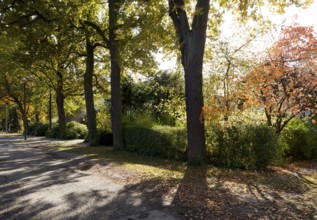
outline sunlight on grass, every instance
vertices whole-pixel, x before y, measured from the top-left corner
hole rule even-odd
[[[302,177],[311,184],[317,185],[317,174],[313,175],[309,175],[311,176],[305,175],[302,176]]]
[[[109,147],[89,147],[67,146],[60,145],[56,147],[61,151],[75,153],[87,156],[91,158],[100,160],[104,160],[122,165],[128,169],[144,173],[145,174],[151,174],[160,177],[172,178],[181,179],[184,175],[186,168],[186,163],[184,162],[165,160],[160,158],[145,156],[127,152],[121,151],[116,151]]]
[[[292,171],[285,169],[277,168],[272,172],[264,172],[240,170],[220,168],[210,165],[204,168],[200,167],[188,167],[186,162],[175,161],[153,157],[140,155],[123,151],[116,151],[109,147],[96,147],[74,146],[60,144],[55,147],[59,150],[66,152],[74,153],[87,156],[91,158],[116,163],[130,170],[139,172],[146,175],[152,175],[156,177],[181,179],[186,178],[187,181],[194,182],[202,180],[202,178],[206,178],[208,184],[212,186],[219,181],[225,181],[255,185],[265,185],[277,189],[287,189],[293,191],[305,191],[304,183],[308,182],[313,185],[317,185],[317,174],[306,175],[301,178],[294,178]]]

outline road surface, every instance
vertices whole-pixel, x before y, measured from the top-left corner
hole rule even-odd
[[[76,155],[56,153],[47,150],[52,141],[44,138],[32,137],[25,141],[22,136],[16,135],[6,135],[0,132],[0,219],[51,219],[55,220],[64,219],[151,219],[164,219],[168,220],[181,219],[175,213],[171,214],[162,204],[162,201],[152,201],[151,196],[143,197],[142,190],[135,187],[128,186],[123,182],[113,180],[104,176],[84,171],[82,167],[89,166],[90,160]]]

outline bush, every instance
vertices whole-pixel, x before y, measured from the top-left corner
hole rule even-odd
[[[135,152],[146,155],[153,156],[157,156],[165,158],[181,160],[186,160],[187,138],[185,129],[165,126],[163,127],[148,128],[140,127],[125,127],[124,132],[125,150],[131,152]]]
[[[66,130],[65,139],[83,139],[87,136],[88,132],[86,125],[73,121],[66,123]],[[46,131],[46,137],[51,138],[58,138],[60,137],[59,126],[58,128],[58,123],[54,123],[53,125],[52,123],[52,129]]]
[[[52,126],[52,128],[47,130],[46,135],[45,133],[46,137],[51,138],[58,138],[60,137],[59,126],[58,128],[58,123],[53,123]]]
[[[158,124],[156,119],[148,112],[145,112],[141,113],[136,113],[129,115],[124,115],[123,120],[123,122],[124,126],[129,127],[135,127],[150,128],[156,126]]]
[[[73,121],[66,123],[66,133],[65,138],[68,139],[83,139],[87,136],[88,132],[86,125]]]
[[[219,127],[211,123],[209,123],[207,122],[205,127],[206,127],[205,131],[206,135],[205,134],[206,142],[207,158],[210,162],[214,162],[219,156]]]
[[[97,126],[98,130],[107,131],[107,132],[111,132],[111,118],[109,109],[107,108],[105,104],[102,105],[98,107],[96,118],[97,122]],[[97,102],[96,104],[98,104]]]
[[[34,135],[37,136],[45,136],[49,128],[49,124],[39,124],[41,125],[37,126],[34,132]]]
[[[223,128],[212,127],[213,132],[212,136],[213,142],[212,146],[213,152],[210,152],[209,159],[217,164],[235,168],[252,169],[262,169],[277,161],[281,158],[281,151],[278,145],[277,136],[272,128],[262,125],[250,125],[244,124]]]
[[[30,135],[35,135],[35,132],[37,128],[38,127],[42,125],[42,123],[36,123],[29,125],[29,126],[27,130],[27,134]]]
[[[99,131],[100,145],[111,146],[113,145],[113,137],[112,133],[105,131]]]
[[[305,122],[299,119],[295,118],[289,122],[282,132],[279,138],[279,143],[283,148],[285,157],[291,160],[308,160],[317,158],[317,132],[316,128],[313,124],[309,122]]]

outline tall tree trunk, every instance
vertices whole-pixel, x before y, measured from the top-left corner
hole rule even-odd
[[[26,83],[23,83],[23,110],[22,115],[23,119],[24,131],[24,140],[27,140],[27,134],[28,124],[27,115],[26,100]]]
[[[188,146],[188,159],[189,163],[194,164],[199,164],[204,162],[206,156],[205,137],[204,125],[204,121],[202,113],[203,105],[202,79],[202,60],[196,56],[192,60],[188,62],[189,66],[188,68],[184,68],[185,72],[185,88],[186,104],[187,124]]]
[[[120,151],[123,147],[122,121],[122,103],[120,83],[121,75],[120,77],[121,71],[119,63],[119,59],[118,50],[115,41],[116,37],[115,33],[115,29],[117,24],[117,8],[118,10],[117,4],[121,4],[112,0],[108,0],[109,12],[109,40],[111,69],[111,119],[112,123],[113,143],[115,149]]]
[[[202,79],[203,61],[205,45],[210,0],[197,0],[197,2],[191,29],[190,27],[183,0],[168,0],[170,12],[169,10],[179,41],[182,58],[182,63],[185,74],[185,84],[186,106],[187,122],[188,144],[188,162],[191,164],[200,164],[205,162],[206,156],[204,121],[202,113],[203,104]]]
[[[94,146],[99,144],[99,137],[97,129],[96,120],[96,113],[94,104],[93,89],[92,81],[94,70],[94,47],[89,40],[89,37],[86,37],[86,49],[87,53],[86,66],[86,70],[84,76],[84,91],[86,104],[87,120],[88,136],[89,140],[89,146]]]
[[[40,116],[38,112],[36,113],[35,114],[35,121],[36,123],[40,123]]]
[[[22,101],[20,99],[11,92],[10,83],[8,82],[6,76],[4,79],[6,83],[6,84],[5,88],[8,94],[14,101],[17,105],[20,112],[22,116],[24,132],[25,135],[24,136],[26,141],[26,134],[28,127],[27,115],[26,106],[26,86],[24,82],[23,87],[23,104]],[[8,131],[8,125],[7,108],[6,111],[6,131]]]
[[[66,134],[66,119],[65,115],[64,102],[65,98],[63,94],[63,82],[62,75],[58,73],[57,75],[59,76],[58,85],[56,89],[56,100],[58,115],[59,128],[60,136],[61,139],[64,139]]]
[[[52,129],[52,94],[50,89],[49,98],[48,109],[49,123],[49,129]]]
[[[24,100],[23,103],[15,96],[13,95],[9,92],[10,97],[11,96],[18,107],[19,110],[22,116],[23,128],[23,134],[26,134],[28,126],[27,116],[26,109],[24,104]]]
[[[23,103],[22,103],[17,99],[15,99],[15,101],[22,116],[23,126],[23,133],[25,136],[27,131],[28,125],[28,123],[26,109],[24,107]]]

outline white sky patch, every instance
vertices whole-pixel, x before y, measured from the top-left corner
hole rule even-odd
[[[274,23],[278,24],[282,24],[284,20],[285,24],[286,25],[290,25],[294,23],[294,22],[304,26],[314,26],[314,31],[317,31],[317,1],[315,0],[313,4],[311,5],[306,9],[298,8],[294,6],[289,7],[285,9],[285,14],[281,15],[275,15],[271,17],[274,19],[272,19]]]
[[[173,57],[170,53],[170,55],[166,55],[161,52],[160,52],[156,54],[156,59],[159,63],[159,69],[162,70],[172,70],[176,69],[177,63],[175,55]]]

